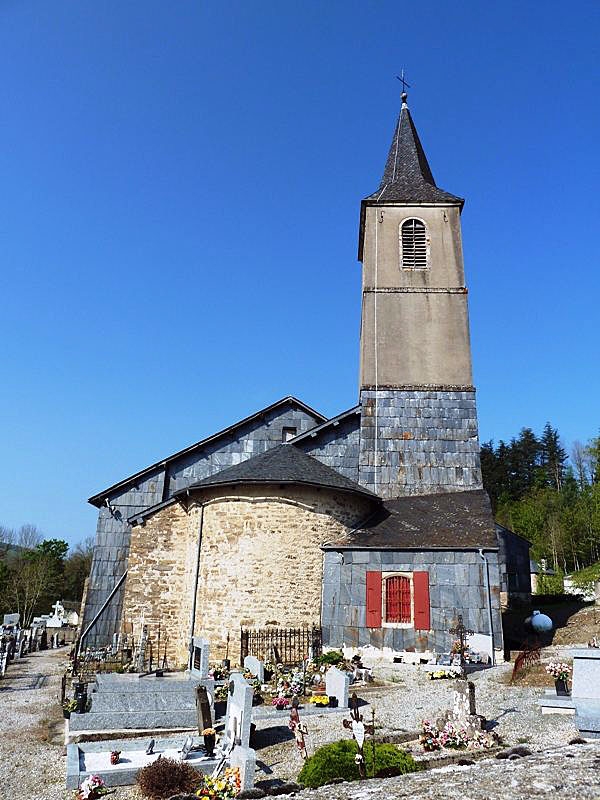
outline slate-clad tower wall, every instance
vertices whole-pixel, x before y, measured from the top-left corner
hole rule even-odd
[[[475,395],[472,378],[467,301],[463,262],[460,221],[463,200],[436,187],[404,97],[380,188],[362,202],[359,257],[363,265],[360,383],[361,418],[359,472],[360,483],[383,497],[456,491],[482,488]]]

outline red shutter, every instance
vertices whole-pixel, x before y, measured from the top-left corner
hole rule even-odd
[[[414,598],[414,626],[415,630],[430,630],[430,610],[429,587],[429,579],[428,572],[425,571],[413,572]]]
[[[366,571],[366,626],[372,628],[380,628],[382,620],[382,593],[381,572],[377,571]]]
[[[411,602],[410,581],[408,577],[396,575],[386,578],[385,582],[386,596],[386,602],[385,606],[386,610],[386,622],[397,623],[411,623]]]

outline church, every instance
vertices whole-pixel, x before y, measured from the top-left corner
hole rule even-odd
[[[472,375],[468,312],[461,237],[462,198],[437,187],[403,93],[401,107],[379,187],[360,203],[358,258],[362,265],[362,306],[358,403],[329,419],[291,395],[99,492],[89,500],[100,512],[82,627],[82,645],[103,646],[127,625],[144,623],[168,631],[168,663],[186,665],[192,635],[208,638],[213,658],[224,658],[228,641],[235,659],[241,629],[321,627],[323,645],[394,657],[409,652],[448,652],[453,638],[449,632],[459,615],[474,633],[478,648],[498,660],[503,652],[501,610],[513,602],[529,600],[529,542],[495,524],[481,475],[475,390]]]

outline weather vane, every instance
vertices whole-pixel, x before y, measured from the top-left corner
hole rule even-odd
[[[405,80],[404,73],[404,68],[402,68],[401,75],[402,76],[396,76],[396,77],[402,84],[403,89],[403,93],[406,93],[406,88],[410,88],[410,84]]]

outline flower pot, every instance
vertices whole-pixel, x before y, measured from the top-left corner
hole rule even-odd
[[[332,708],[337,708],[338,706],[338,698],[334,696],[330,696],[328,705]]]
[[[556,679],[555,684],[556,692],[557,696],[568,696],[569,694],[568,688],[568,684],[566,680],[562,680]]]
[[[71,712],[69,710],[65,709],[63,709],[63,715],[64,719],[70,719]]]
[[[225,717],[227,702],[220,700],[214,702],[214,707],[215,719]]]
[[[211,758],[214,757],[214,751],[216,740],[216,734],[205,734],[203,738],[204,742],[204,746],[206,751],[206,755]]]
[[[274,672],[272,670],[264,669],[263,672],[264,683],[268,683],[272,680]]]

